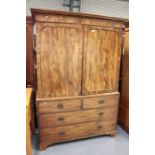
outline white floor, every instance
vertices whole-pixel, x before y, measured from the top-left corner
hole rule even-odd
[[[46,150],[42,151],[39,151],[38,144],[38,135],[34,135],[32,141],[33,148],[32,153],[32,155],[129,155],[129,137],[127,133],[120,127],[118,125],[118,133],[116,137],[104,136],[103,136],[92,138],[81,140],[74,141],[70,142],[61,143],[49,146]]]

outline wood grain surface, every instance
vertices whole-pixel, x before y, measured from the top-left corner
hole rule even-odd
[[[26,151],[27,155],[32,155],[32,151],[31,140],[31,125],[30,127],[31,119],[31,100],[32,92],[32,88],[27,88],[26,91]]]
[[[106,122],[98,121],[86,123],[82,123],[74,125],[64,126],[57,127],[51,128],[40,129],[40,143],[46,143],[46,145],[53,143],[60,142],[67,140],[72,140],[74,139],[86,137],[98,135],[102,135],[111,133],[116,130],[116,121],[114,120],[109,120]]]
[[[100,108],[109,107],[118,107],[119,95],[119,93],[110,93],[108,94],[92,95],[80,97],[62,98],[61,99],[47,100],[49,99],[45,100],[46,99],[37,102],[37,110],[38,112],[43,114],[44,113],[53,113],[57,112],[72,111],[86,109]]]
[[[80,24],[81,20],[81,18],[77,17],[66,16],[58,15],[52,15],[48,14],[44,15],[38,14],[40,15],[37,15],[35,19],[36,21],[47,22],[62,23],[69,23]]]
[[[38,93],[40,98],[52,97],[69,96],[77,96],[81,94],[81,70],[82,60],[81,62],[82,56],[82,32],[81,27],[80,25],[58,24],[57,24],[52,23],[47,25],[43,25],[38,33],[37,42],[38,47],[37,48],[37,65],[38,71],[37,69],[38,79]]]
[[[129,24],[128,22],[126,29],[125,30],[125,46],[123,58],[122,63],[123,61],[122,66],[122,70],[121,87],[120,102],[119,109],[119,115],[118,119],[121,126],[128,132],[129,132],[129,27],[128,29]]]
[[[68,100],[63,100],[51,101],[47,101],[41,102],[37,104],[37,109],[39,113],[48,113],[61,112],[75,110],[80,110],[81,108],[81,100],[79,99],[70,99]]]
[[[118,108],[119,95],[118,90],[121,52],[123,45],[123,39],[124,19],[112,18],[101,16],[76,13],[43,10],[37,9],[32,9],[32,15],[36,28],[36,45],[37,83],[37,94],[36,101],[38,116],[40,143],[39,142],[40,149],[45,149],[49,144],[65,141],[88,137],[107,134],[114,136],[116,135],[116,127]]]
[[[104,120],[104,121],[110,118],[116,119],[117,113],[117,107],[113,107],[109,108],[104,109],[104,108],[99,109],[85,110],[81,110],[69,112],[64,112],[52,114],[40,114],[38,117],[39,123],[39,127],[42,128],[49,127],[60,126],[73,124],[85,122],[97,120]]]
[[[110,95],[105,95],[95,96],[95,95],[91,97],[89,96],[84,97],[83,102],[83,107],[84,109],[97,108],[113,107],[118,107],[119,99],[119,94],[112,94]]]
[[[84,95],[95,94],[118,91],[119,67],[120,65],[121,47],[121,40],[120,36],[117,31],[116,33],[115,31],[110,31],[100,27],[94,26],[88,27],[90,26],[85,26],[84,31],[84,43],[83,64],[83,81],[82,94]]]
[[[77,96],[73,96],[59,97],[45,98],[36,98],[37,103],[43,102],[46,101],[44,102],[49,101],[50,102],[51,101],[55,101],[62,100],[60,101],[65,100],[71,99],[69,100],[74,99],[81,99],[88,98],[99,97],[100,98],[101,97],[116,96],[120,94],[119,92],[111,92],[111,93],[97,94],[88,95],[82,96],[84,95]]]
[[[27,16],[26,19],[26,86],[28,87],[32,87],[34,85],[34,81],[33,66],[33,51],[32,53],[33,45],[33,41],[32,36],[33,38],[32,31],[33,26],[32,23],[32,18],[29,16]]]

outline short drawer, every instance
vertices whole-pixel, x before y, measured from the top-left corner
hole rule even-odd
[[[69,100],[64,100],[50,101],[46,101],[38,102],[37,105],[37,111],[40,113],[48,113],[61,112],[65,111],[80,110],[81,108],[81,100],[79,99],[67,99]]]
[[[83,108],[86,109],[94,108],[105,107],[112,107],[116,106],[116,107],[118,106],[119,98],[119,94],[113,94],[111,95],[104,95],[93,97],[85,97],[83,100]]]
[[[63,141],[72,140],[80,138],[82,138],[99,135],[107,134],[111,133],[116,130],[116,122],[112,120],[111,121],[103,122],[98,121],[94,122],[84,123],[73,125],[65,126],[50,128],[40,129],[40,140],[41,142],[52,143]]]
[[[50,127],[66,125],[72,124],[85,122],[99,120],[105,120],[113,118],[115,121],[117,117],[117,106],[116,108],[98,109],[86,110],[70,112],[57,113],[53,114],[40,114],[38,117],[39,123],[39,127],[41,128]]]

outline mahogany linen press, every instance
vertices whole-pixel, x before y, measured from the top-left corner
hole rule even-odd
[[[121,53],[123,47],[124,19],[106,17],[104,16],[58,11],[31,9],[33,21],[34,35],[34,48],[36,55],[35,65],[36,79],[36,102],[38,118],[40,141],[40,150],[44,149],[50,144],[77,139],[102,135],[109,135],[114,136],[116,135],[117,115],[118,111],[119,95],[118,89],[119,85],[119,76]]]

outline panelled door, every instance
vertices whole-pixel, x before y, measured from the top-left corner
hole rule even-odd
[[[83,37],[81,25],[53,23],[37,23],[36,28],[37,56],[37,83],[38,97],[45,98],[54,97],[73,96],[77,96],[81,94],[81,88],[82,56],[82,39]]]
[[[82,93],[83,95],[96,94],[110,92],[118,91],[119,66],[120,66],[121,47],[122,39],[121,34],[117,29],[98,26],[84,26],[84,40],[83,61],[83,72],[82,89]]]

